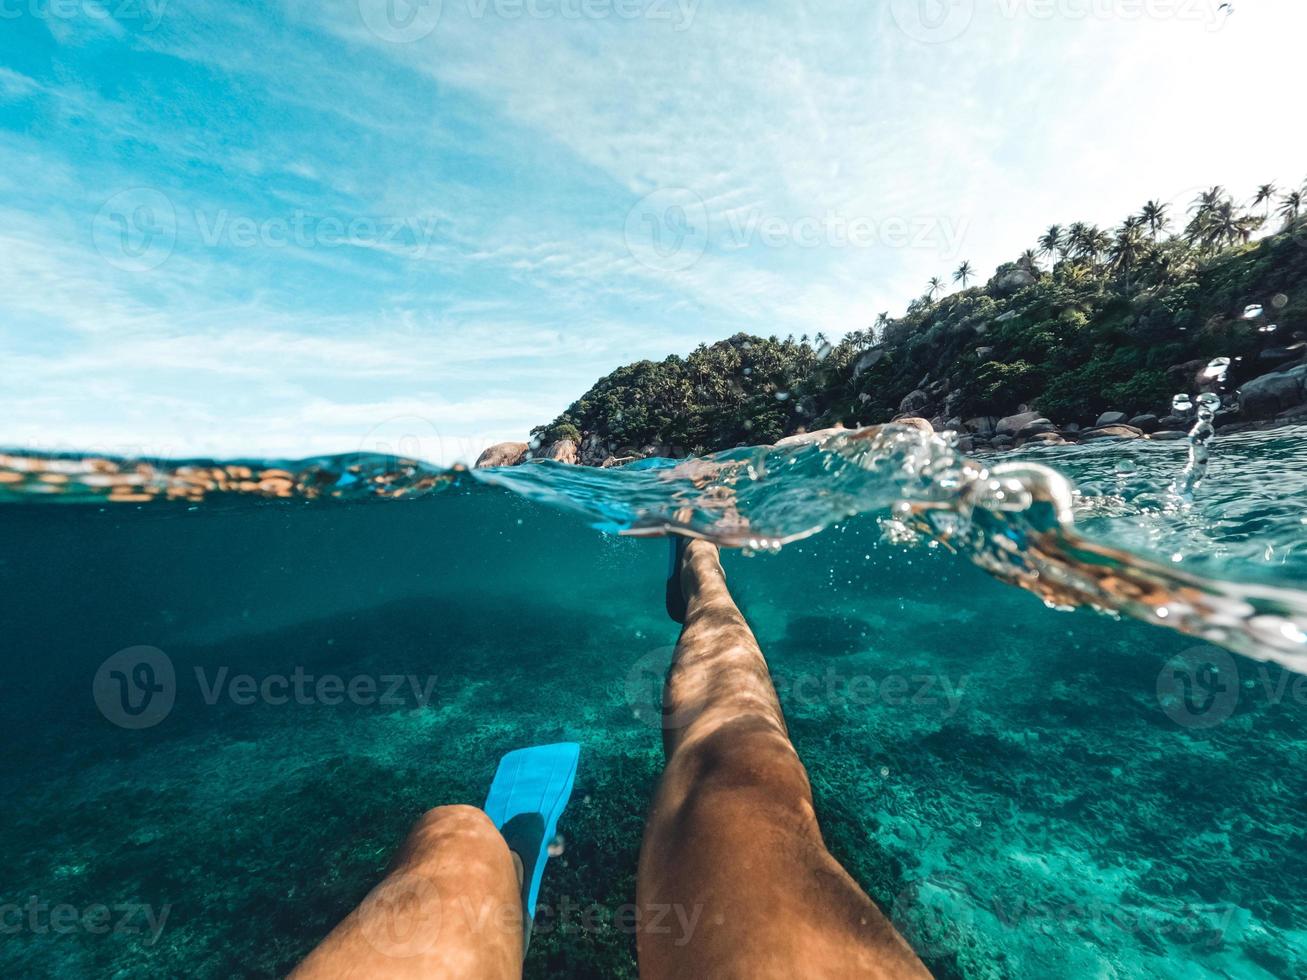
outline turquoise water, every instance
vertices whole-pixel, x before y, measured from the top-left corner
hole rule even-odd
[[[613,473],[536,465],[475,478],[387,461],[318,461],[300,467],[286,500],[278,483],[134,503],[84,462],[23,460],[7,459],[0,572],[6,806],[0,858],[0,973],[6,976],[270,976],[284,973],[370,889],[411,821],[434,804],[480,803],[500,754],[522,744],[568,738],[585,746],[575,795],[560,827],[567,846],[546,877],[527,977],[633,977],[634,943],[617,913],[632,900],[642,818],[662,763],[656,691],[678,631],[661,610],[667,545],[610,532],[673,525],[751,546],[725,554],[728,579],[771,664],[830,847],[942,977],[1294,977],[1307,975],[1307,850],[1302,821],[1307,782],[1307,681],[1292,670],[1303,598],[1307,463],[1300,429],[1217,440],[1210,474],[1187,509],[1167,497],[1185,448],[1135,443],[1026,455],[1072,478],[1074,525],[1041,512],[1052,476],[1012,470],[1004,503],[964,474],[945,447],[927,444],[734,454],[708,476],[656,468]],[[169,691],[133,717],[105,678],[114,667]],[[130,488],[165,497],[180,475],[147,467]],[[1055,610],[1089,594],[1117,614]]]

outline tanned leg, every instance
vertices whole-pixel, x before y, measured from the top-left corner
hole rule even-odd
[[[643,980],[765,980],[929,977],[923,965],[878,908],[827,851],[817,824],[808,777],[789,739],[783,715],[762,653],[729,593],[715,546],[698,540],[687,547],[680,575],[689,610],[664,691],[666,767],[649,815],[640,856],[638,885],[640,970]]]
[[[290,976],[297,980],[520,980],[523,956],[523,924],[518,870],[502,836],[483,811],[467,806],[446,806],[428,812],[411,831],[385,879],[344,919]]]

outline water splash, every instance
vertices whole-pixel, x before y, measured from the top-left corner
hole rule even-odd
[[[682,461],[647,460],[622,468],[594,469],[544,461],[493,470],[440,469],[417,460],[369,455],[258,463],[197,461],[168,464],[94,457],[0,454],[0,502],[45,501],[197,506],[201,500],[311,501],[415,498],[476,483],[497,486],[536,501],[580,513],[601,531],[639,536],[684,534],[758,552],[772,551],[858,514],[883,514],[893,541],[926,543],[953,551],[1003,581],[1024,588],[1056,608],[1088,607],[1115,615],[1126,615],[1218,643],[1253,657],[1307,672],[1307,594],[1294,590],[1209,579],[1085,537],[1075,526],[1073,485],[1052,469],[1032,463],[983,464],[959,454],[953,440],[923,427],[894,425],[856,430],[838,430],[787,439],[772,447],[744,448]],[[1192,495],[1205,473],[1210,424],[1220,398],[1199,395],[1190,461],[1180,489]]]

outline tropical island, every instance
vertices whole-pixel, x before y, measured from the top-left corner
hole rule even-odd
[[[1203,192],[1182,215],[1160,201],[1150,201],[1113,231],[1082,223],[1048,228],[1028,251],[1000,266],[983,285],[968,261],[951,273],[958,290],[948,294],[937,276],[898,318],[883,312],[872,326],[839,338],[736,335],[681,356],[626,365],[605,376],[552,422],[533,429],[531,444],[506,444],[488,449],[477,465],[505,465],[538,456],[591,465],[612,465],[640,457],[697,455],[837,426],[854,427],[913,417],[960,433],[963,451],[1003,450],[1028,443],[1062,443],[1098,438],[1181,438],[1194,419],[1173,409],[1173,395],[1195,392],[1203,369],[1216,356],[1231,359],[1217,431],[1307,420],[1307,220],[1303,189],[1284,191],[1267,183],[1243,206],[1221,185]]]

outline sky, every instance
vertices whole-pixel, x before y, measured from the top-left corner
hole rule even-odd
[[[450,464],[551,420],[602,375],[629,361],[678,354],[738,332],[838,336],[894,312],[967,259],[986,277],[1055,222],[1115,224],[1152,197],[1172,201],[1181,215],[1199,189],[1220,182],[1244,197],[1269,180],[1296,186],[1307,177],[1307,134],[1300,122],[1301,39],[1307,36],[1307,5],[1298,0],[1238,0],[1233,15],[1208,0],[73,0],[0,0],[0,447],[152,456],[299,457],[331,452],[399,451]]]

